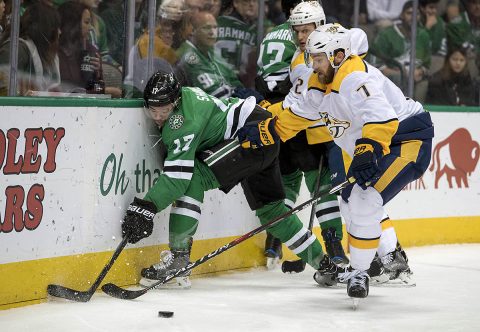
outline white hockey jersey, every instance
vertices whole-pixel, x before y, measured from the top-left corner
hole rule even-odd
[[[280,114],[276,128],[283,141],[295,135],[298,131],[308,127],[320,119],[323,124],[327,126],[336,143],[351,156],[353,156],[356,140],[363,137],[371,139],[382,145],[384,155],[388,153],[391,140],[397,129],[399,121],[419,113],[423,111],[423,106],[419,103],[404,96],[400,89],[382,74],[379,70],[365,62],[361,57],[352,55],[338,70],[332,83],[326,85],[319,82],[316,73],[310,76],[308,89],[299,102],[291,106],[290,111]]]
[[[313,71],[311,63],[307,58],[305,52],[297,48],[291,62],[289,76],[292,86],[289,93],[283,102],[283,108],[291,107],[292,104],[297,103],[302,94],[307,90],[308,81]],[[366,33],[362,30],[357,28],[350,29],[352,44],[352,54],[361,56],[363,57],[368,51],[368,41]]]

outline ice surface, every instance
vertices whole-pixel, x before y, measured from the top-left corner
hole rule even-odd
[[[352,311],[351,300],[347,297],[345,287],[326,289],[317,287],[312,278],[314,270],[308,267],[303,273],[295,275],[285,275],[278,271],[267,271],[263,268],[232,272],[193,279],[192,290],[154,290],[132,301],[118,300],[97,291],[89,303],[77,303],[60,300],[51,300],[47,303],[20,308],[0,311],[0,332],[19,331],[169,331],[251,331],[347,331],[351,332],[364,331],[480,331],[480,244],[464,244],[411,248],[407,248],[411,266],[415,274],[417,286],[412,288],[371,287],[369,298],[360,301],[359,309]],[[158,311],[175,311],[173,318],[158,318]]]

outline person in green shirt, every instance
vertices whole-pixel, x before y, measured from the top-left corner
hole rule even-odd
[[[447,51],[446,38],[445,27],[445,23],[442,18],[438,14],[438,4],[440,0],[420,0],[419,3],[420,23],[422,27],[426,29],[429,35],[431,42],[431,54],[445,56]]]
[[[135,243],[152,234],[154,215],[172,204],[169,223],[169,241],[170,251],[161,254],[162,261],[141,271],[143,285],[150,285],[186,266],[189,262],[192,238],[196,231],[201,214],[201,207],[205,191],[218,188],[227,193],[240,182],[250,208],[255,211],[262,224],[288,211],[283,201],[285,197],[281,179],[278,158],[278,136],[273,128],[275,121],[266,110],[257,105],[253,96],[246,99],[230,98],[220,100],[207,94],[199,88],[181,87],[175,75],[158,72],[150,78],[144,91],[144,102],[148,114],[158,127],[167,152],[162,173],[143,199],[135,198],[128,208],[122,224],[122,233],[130,243]],[[338,269],[323,252],[316,236],[307,230],[296,215],[292,215],[267,230],[289,247],[292,251],[326,277],[319,284],[331,285]],[[190,287],[187,274],[176,280],[181,287]],[[257,127],[256,131],[250,128]]]
[[[452,48],[463,48],[468,50],[469,68],[472,74],[477,75],[479,71],[478,67],[480,52],[480,0],[467,0],[465,5],[466,11],[461,13],[461,14],[446,25],[447,44],[449,49]]]
[[[372,45],[369,51],[377,58],[372,61],[375,65],[380,65],[380,71],[391,80],[405,92],[410,63],[411,37],[411,26],[413,18],[413,1],[406,2],[400,15],[400,20],[396,22],[391,26],[384,29],[379,32]],[[415,84],[414,99],[424,103],[428,87],[427,75],[431,60],[431,50],[430,37],[427,31],[418,25],[416,39],[416,55],[414,79]]]
[[[178,72],[183,73],[184,79],[184,85],[188,86],[199,87],[207,93],[218,98],[227,97],[231,96],[235,88],[243,86],[233,71],[229,69],[227,64],[214,53],[214,46],[217,40],[217,22],[215,18],[211,13],[204,11],[200,11],[197,15],[192,17],[193,34],[190,40],[185,41],[184,52],[177,66]]]

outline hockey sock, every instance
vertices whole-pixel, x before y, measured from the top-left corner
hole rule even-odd
[[[336,236],[341,240],[343,237],[343,232],[340,211],[337,195],[333,194],[331,195],[327,195],[317,202],[316,207],[316,216],[322,230],[330,228],[334,228],[336,232]],[[307,187],[311,194],[314,190],[314,188],[318,174],[318,170],[313,170],[311,171],[305,172],[305,179]],[[322,172],[320,182],[320,190],[324,190],[327,186],[331,184],[330,177],[330,172],[327,170]]]
[[[323,257],[323,253],[322,248],[318,240],[313,233],[311,234],[296,215],[292,215],[274,226],[268,229],[268,232],[288,246],[289,249],[303,260],[316,269],[318,269],[320,262]],[[264,224],[270,220],[284,213],[288,212],[289,209],[285,206],[283,201],[279,201],[265,205],[256,211],[256,214],[259,218],[261,223]]]

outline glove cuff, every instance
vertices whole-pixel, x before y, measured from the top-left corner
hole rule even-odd
[[[275,128],[275,123],[277,119],[276,117],[274,118],[269,118],[262,121],[258,123],[258,124],[260,139],[261,140],[263,145],[270,145],[274,144],[279,141],[279,136],[276,131]]]
[[[146,200],[135,197],[134,196],[133,204],[135,204],[143,208],[148,210],[148,211],[156,214],[158,211],[158,210],[154,203]]]
[[[356,144],[354,154],[354,156],[362,154],[366,152],[370,152],[374,153],[377,158],[377,159],[382,157],[383,155],[383,148],[380,143],[368,138],[361,138],[356,140]]]
[[[268,100],[265,99],[261,101],[257,104],[261,107],[265,109],[269,109],[267,108],[272,105]]]

